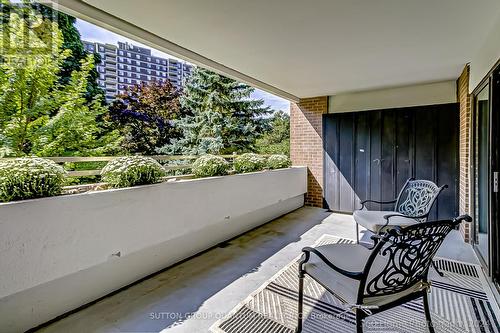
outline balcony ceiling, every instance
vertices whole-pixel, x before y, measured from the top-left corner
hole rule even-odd
[[[297,97],[307,97],[453,79],[457,78],[461,70],[479,48],[500,15],[500,1],[496,0],[324,0],[305,1],[301,0],[143,0],[81,0],[108,13],[213,61]]]

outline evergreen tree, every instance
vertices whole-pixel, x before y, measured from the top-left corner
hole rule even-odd
[[[208,153],[217,154],[229,154],[235,152],[253,151],[256,140],[260,133],[264,122],[263,116],[271,112],[268,107],[263,107],[264,100],[254,100],[250,98],[253,88],[244,84],[202,68],[196,68],[186,83],[184,94],[181,100],[182,106],[192,113],[176,122],[177,126],[182,130],[183,137],[160,149],[160,153],[173,154],[188,154],[196,155]]]

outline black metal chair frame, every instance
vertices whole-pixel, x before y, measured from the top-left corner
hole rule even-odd
[[[448,184],[446,184],[439,187],[437,192],[435,196],[432,201],[425,213],[417,216],[411,216],[399,213],[388,211],[388,214],[383,216],[386,221],[385,225],[379,230],[382,230],[389,225],[390,218],[395,217],[412,219],[418,221],[427,221],[428,217],[433,206],[440,194],[444,189],[448,188]],[[399,193],[397,198],[392,200],[386,201],[380,201],[368,199],[360,202],[361,206],[361,210],[365,208],[367,203],[374,203],[383,205],[386,204],[394,204],[394,211],[399,206],[401,198],[404,192],[407,188],[410,183],[416,180],[416,179],[412,177],[407,180]],[[359,226],[356,222],[356,233],[357,241],[359,244]]]
[[[427,221],[428,217],[433,206],[440,194],[444,189],[448,188],[448,185],[446,184],[439,187],[434,184],[438,189],[429,206],[425,213],[420,215],[414,216],[405,215],[401,213],[392,213],[388,210],[388,214],[382,217],[387,221],[380,229],[382,231],[388,226],[390,222],[390,218],[395,217],[402,218],[406,218],[414,220],[418,222],[423,222]],[[393,210],[396,210],[400,203],[401,198],[404,192],[412,181],[417,181],[412,177],[407,180],[399,193],[397,198],[389,201],[365,200],[361,202],[361,209],[364,209],[369,202],[380,204],[394,204]],[[359,243],[359,226],[356,222],[356,231],[357,243]],[[441,277],[445,275],[438,269],[433,262],[432,265],[436,271]],[[372,248],[376,245],[378,238],[376,237],[372,237],[372,240],[374,240],[374,244]]]
[[[350,306],[355,312],[357,333],[363,333],[363,320],[370,315],[381,312],[422,297],[427,327],[431,333],[435,333],[430,314],[428,295],[430,284],[428,280],[428,272],[434,256],[446,236],[452,229],[456,229],[462,221],[472,222],[472,218],[466,214],[451,220],[431,221],[408,226],[404,228],[398,227],[393,228],[385,233],[376,236],[379,240],[372,250],[365,264],[363,271],[357,272],[346,271],[328,260],[319,250],[309,247],[303,248],[303,256],[299,263],[299,291],[297,332],[301,332],[303,323],[303,299],[304,279],[306,274],[308,275],[335,296],[335,292],[307,273],[304,269],[304,265],[309,261],[311,254],[315,255],[331,269],[349,278],[359,281],[356,305]],[[412,287],[421,282],[421,289],[384,305],[372,307],[363,305],[365,297],[376,296],[385,296],[397,293]],[[418,246],[403,242],[404,238],[425,228],[432,228],[432,237],[438,237],[438,241],[428,241],[432,243],[419,246],[423,248],[411,248]],[[420,262],[409,270],[413,275],[405,276],[405,270],[399,268],[407,265],[400,262],[395,263],[396,251],[409,251],[414,255],[417,250]],[[369,280],[369,276],[372,266],[378,255],[390,256],[383,272]],[[397,270],[398,276],[403,274],[406,284],[396,284],[387,271]],[[380,288],[381,282],[384,287]]]

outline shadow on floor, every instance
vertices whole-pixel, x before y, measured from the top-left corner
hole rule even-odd
[[[322,209],[302,208],[231,240],[156,275],[129,288],[75,313],[40,330],[42,332],[65,332],[70,330],[74,332],[108,332],[112,331],[129,332],[158,332],[164,329],[177,327],[196,313],[199,324],[205,320],[212,322],[218,319],[212,317],[225,314],[207,313],[200,311],[200,307],[213,296],[237,280],[250,274],[272,275],[272,272],[261,272],[262,263],[290,244],[298,242],[304,233],[321,223],[330,214]],[[292,258],[300,253],[299,250],[291,254]],[[217,302],[224,302],[224,297],[218,297]],[[260,279],[256,277],[256,285],[261,284]]]

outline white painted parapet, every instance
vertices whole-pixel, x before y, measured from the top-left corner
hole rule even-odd
[[[36,326],[193,255],[302,206],[303,196],[307,189],[307,170],[304,166],[291,168],[220,177],[176,181],[144,186],[30,200],[0,204],[0,326],[3,332],[19,332]]]

